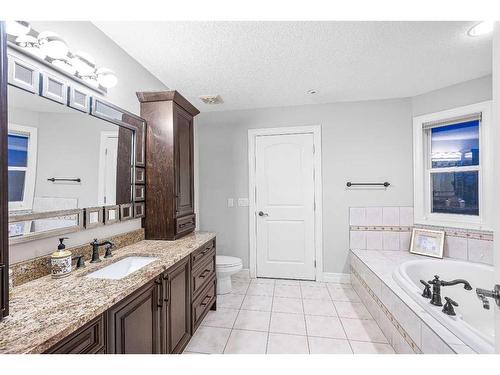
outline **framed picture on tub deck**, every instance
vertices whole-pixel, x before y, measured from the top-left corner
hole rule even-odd
[[[443,258],[444,239],[445,231],[430,230],[426,229],[413,228],[410,249],[410,253],[422,255],[432,257],[439,258]]]

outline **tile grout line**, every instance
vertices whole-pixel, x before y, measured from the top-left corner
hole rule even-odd
[[[352,354],[354,354],[354,350],[353,349],[346,331],[344,325],[338,312],[337,307],[333,299],[330,291],[328,287],[327,286],[327,290],[330,297],[336,313],[337,314],[337,318],[343,330],[347,341]]]
[[[307,324],[304,306],[304,300],[302,292],[302,285],[299,285],[299,291],[300,289],[302,307],[304,314],[303,313],[304,319],[305,330],[306,336],[306,341],[308,352],[308,354],[312,354],[311,353],[309,342],[309,337],[308,333]]]
[[[274,299],[276,284],[276,280],[274,281],[273,290],[271,304],[271,309],[269,319],[267,335],[265,354],[267,355],[268,354],[268,350],[270,335],[270,329],[272,317],[273,311],[272,313],[274,303]]]
[[[232,334],[237,320],[241,310],[241,306],[243,305],[244,300],[246,296],[246,291],[245,294],[239,306],[238,311],[238,312],[230,330],[230,333],[227,339],[222,352],[221,354],[225,354],[226,349]],[[249,282],[247,289],[247,291],[250,285],[250,283]]]

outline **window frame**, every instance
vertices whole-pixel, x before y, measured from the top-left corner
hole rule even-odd
[[[492,138],[491,129],[491,115],[492,101],[487,101],[438,112],[413,117],[414,188],[414,222],[418,224],[481,230],[491,230],[491,221],[492,215],[491,204],[484,204],[491,201],[492,185],[492,151],[490,143]],[[481,120],[479,124],[479,166],[471,166],[432,168],[431,163],[431,139],[429,130],[423,128],[425,123],[469,115],[476,112],[481,112]],[[479,216],[471,215],[436,213],[431,213],[432,201],[432,194],[431,177],[433,173],[457,172],[478,171]]]
[[[18,170],[25,171],[25,178],[23,200],[14,202],[8,201],[9,211],[21,211],[32,210],[33,204],[35,186],[37,162],[37,128],[10,123],[8,125],[8,135],[13,135],[28,136],[28,145],[27,152],[28,154],[26,167],[12,167],[8,166],[8,171],[14,171]]]

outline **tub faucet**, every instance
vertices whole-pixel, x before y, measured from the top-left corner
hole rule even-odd
[[[443,306],[440,292],[442,286],[451,286],[459,284],[464,284],[464,289],[468,290],[472,290],[471,285],[466,280],[462,279],[458,279],[450,281],[446,281],[440,280],[438,275],[435,275],[433,280],[427,282],[433,286],[432,295],[430,303],[436,306]]]
[[[476,292],[478,297],[481,301],[483,305],[483,308],[489,310],[490,308],[489,301],[487,297],[483,294],[478,292],[478,289],[476,289]]]

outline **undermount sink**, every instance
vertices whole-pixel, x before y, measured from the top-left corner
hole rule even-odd
[[[108,279],[112,279],[116,280],[121,279],[125,277],[158,259],[153,257],[130,256],[122,259],[87,275],[85,277],[93,278]]]

